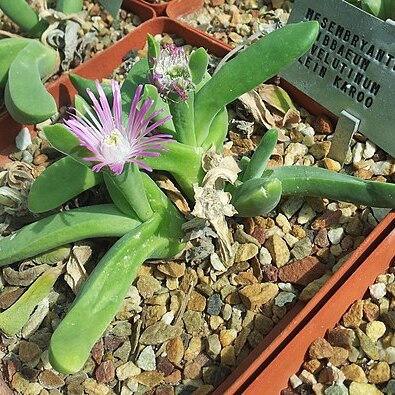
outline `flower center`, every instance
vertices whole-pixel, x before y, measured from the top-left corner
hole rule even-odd
[[[129,142],[122,133],[118,129],[114,129],[103,139],[102,144],[102,153],[104,158],[109,161],[114,163],[126,160],[130,152],[131,147]]]
[[[103,141],[104,144],[108,146],[117,147],[122,139],[123,139],[121,132],[117,129],[114,129]]]

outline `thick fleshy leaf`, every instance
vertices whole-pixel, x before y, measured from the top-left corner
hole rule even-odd
[[[88,87],[97,98],[99,95],[96,86],[95,81],[88,79],[82,77],[78,75],[70,73],[69,76],[70,80],[80,96],[84,99],[87,103],[92,104],[90,97],[88,96],[87,91]],[[106,96],[110,103],[112,102],[112,89],[111,85],[107,84],[101,84]]]
[[[121,7],[122,3],[123,0],[98,0],[100,4],[102,4],[110,13],[114,18],[118,18],[118,14]]]
[[[26,0],[0,0],[0,8],[6,15],[26,32],[28,32],[36,28],[39,23],[39,18],[37,14]],[[36,37],[39,37],[38,33]]]
[[[86,148],[81,146],[79,139],[75,135],[70,132],[68,128],[61,124],[57,124],[53,125],[44,127],[45,136],[52,146],[61,152],[72,157],[74,159],[87,167],[91,167],[92,163],[88,161],[83,160],[83,158],[91,156],[91,153]]]
[[[207,72],[208,60],[209,62],[207,51],[203,48],[199,48],[192,52],[190,56],[189,62],[189,66],[192,78],[192,82],[195,84],[199,84],[202,80]]]
[[[8,71],[12,63],[20,51],[24,48],[29,44],[31,40],[22,38],[18,39],[12,38],[8,38],[0,40],[0,92],[4,90],[7,81],[8,75]]]
[[[147,36],[147,42],[148,46],[147,57],[150,68],[154,65],[155,59],[159,58],[160,52],[160,46],[159,44],[150,33]]]
[[[84,284],[73,305],[52,336],[49,351],[49,357],[52,366],[59,371],[65,373],[75,373],[81,369],[89,356],[91,349],[103,333],[121,306],[124,298],[141,265],[147,257],[156,258],[164,258],[173,256],[182,249],[184,245],[179,241],[183,234],[181,227],[185,220],[171,202],[146,174],[142,174],[144,186],[147,191],[151,203],[156,213],[147,221],[121,238],[104,256]]]
[[[29,210],[36,213],[48,211],[58,207],[72,198],[102,182],[102,174],[94,172],[84,165],[69,157],[64,157],[47,168],[33,183],[29,194],[28,201]]]
[[[122,106],[123,112],[123,116],[128,116],[135,93],[137,88],[140,84],[144,85],[147,81],[147,75],[149,71],[149,68],[147,59],[141,59],[132,67],[122,85],[121,90]]]
[[[199,145],[208,137],[210,123],[218,111],[229,103],[273,76],[292,63],[307,51],[315,41],[319,31],[318,22],[314,21],[288,25],[265,36],[241,52],[233,59],[228,62],[200,89],[195,98],[195,124],[197,141]]]
[[[278,133],[276,129],[271,129],[265,133],[260,142],[251,159],[248,164],[243,176],[243,182],[254,178],[258,178],[262,176],[262,174],[266,168],[267,163],[277,143]]]
[[[89,238],[100,237],[121,237],[129,231],[139,225],[140,221],[124,215],[113,204],[106,204],[80,208],[61,212],[48,217],[26,226],[9,236],[0,239],[0,266],[2,266],[16,262],[20,260],[32,257],[68,243]]]
[[[149,113],[150,114],[161,109],[162,111],[160,114],[153,119],[154,123],[155,122],[167,116],[171,115],[170,112],[169,105],[163,101],[158,92],[155,86],[148,84],[144,84],[143,99],[150,98],[154,100],[154,104],[151,109]],[[161,125],[158,129],[163,133],[169,134],[175,137],[175,131],[174,124],[172,118]]]
[[[263,177],[267,177],[268,180],[273,179],[279,179],[283,186],[283,195],[316,196],[326,198],[374,207],[378,207],[395,208],[395,185],[390,183],[386,183],[374,181],[368,181],[355,177],[330,171],[322,168],[307,166],[284,166],[272,168],[264,173]]]
[[[233,196],[232,203],[237,211],[238,212],[237,216],[246,217],[252,217],[266,214],[274,209],[280,201],[282,194],[282,185],[280,180],[274,178],[269,180],[254,178],[244,183],[234,191]]]
[[[82,11],[83,1],[84,0],[57,0],[56,5],[56,9],[61,12],[65,14],[73,14]]]
[[[49,269],[40,276],[18,300],[9,308],[0,314],[0,329],[8,336],[13,336],[22,329],[29,319],[32,313],[37,306],[48,294],[54,285],[62,270],[62,267],[55,267]]]
[[[57,52],[50,48],[44,46],[38,42],[32,41],[18,53],[11,65],[8,72],[8,78],[5,90],[5,104],[9,112],[14,119],[20,123],[25,124],[35,124],[46,120],[56,113],[57,109],[55,100],[42,83],[41,79],[51,74],[56,69],[59,59]]]

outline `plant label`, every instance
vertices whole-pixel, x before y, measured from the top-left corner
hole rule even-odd
[[[296,0],[288,23],[317,20],[320,25],[320,33],[315,43],[309,51],[281,74],[283,78],[337,116],[346,113],[360,121],[358,130],[394,157],[395,154],[395,26],[379,19],[342,0]]]

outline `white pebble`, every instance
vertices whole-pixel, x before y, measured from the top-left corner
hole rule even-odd
[[[289,233],[287,234],[285,234],[284,239],[290,248],[292,248],[299,240],[298,238],[294,236]]]
[[[299,377],[302,381],[303,382],[307,384],[312,385],[317,383],[317,381],[314,375],[306,370],[305,369],[300,373]]]
[[[366,159],[370,159],[375,153],[377,148],[375,144],[372,142],[368,140],[367,140],[365,144],[365,148],[362,155]]]
[[[315,133],[314,129],[310,126],[307,127],[301,130],[302,134],[306,136],[311,136],[311,137],[315,135]]]
[[[271,254],[269,252],[266,247],[261,247],[259,255],[259,260],[261,265],[271,264],[272,260]]]
[[[174,318],[174,312],[170,311],[166,313],[162,316],[161,321],[162,321],[169,325],[171,324]]]
[[[297,388],[298,387],[303,384],[302,380],[298,379],[300,378],[294,374],[289,378],[289,381],[293,389]]]
[[[359,142],[357,142],[354,147],[352,151],[353,153],[353,162],[354,164],[359,163],[362,159],[362,155],[364,148],[363,144]]]
[[[315,211],[311,208],[311,206],[306,203],[302,206],[298,216],[297,222],[302,225],[305,224],[314,218],[316,215]]]
[[[148,371],[154,371],[156,368],[156,360],[155,353],[152,347],[153,346],[148,346],[143,349],[138,358],[136,361],[136,365],[143,370]]]
[[[27,127],[23,127],[16,137],[15,140],[16,146],[20,151],[26,150],[26,149],[32,142],[31,138],[30,133]]]
[[[379,283],[371,285],[369,287],[370,296],[374,299],[378,300],[382,298],[386,295],[386,285],[383,283]]]
[[[334,228],[329,230],[328,233],[328,237],[331,243],[334,244],[339,244],[341,241],[344,235],[344,229],[340,227],[336,228]]]

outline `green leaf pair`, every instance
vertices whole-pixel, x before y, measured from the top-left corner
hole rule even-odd
[[[3,97],[6,108],[13,118],[20,123],[25,124],[34,124],[46,120],[58,110],[56,104],[50,93],[48,93],[42,81],[56,70],[59,60],[57,52],[45,46],[34,40],[20,38],[22,39],[6,39],[0,40],[0,98]]]

